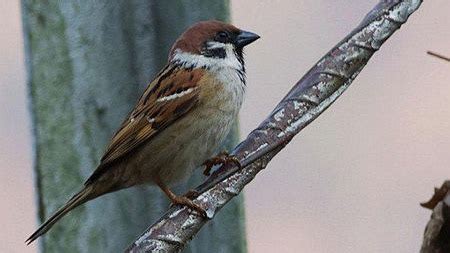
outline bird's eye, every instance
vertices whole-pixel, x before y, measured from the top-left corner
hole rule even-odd
[[[221,32],[217,33],[217,34],[215,38],[215,40],[222,43],[226,43],[229,39],[229,37],[228,33],[224,32]]]

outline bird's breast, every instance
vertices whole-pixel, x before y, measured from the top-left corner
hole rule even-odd
[[[141,153],[139,165],[143,175],[147,174],[150,178],[156,174],[164,181],[169,184],[177,183],[189,177],[194,169],[200,166],[206,160],[218,153],[220,148],[224,142],[234,123],[242,103],[245,90],[238,76],[234,73],[222,73],[222,76],[207,74],[200,80],[201,99],[197,105],[183,117],[175,122],[162,132],[146,145]]]
[[[205,74],[201,81],[202,92],[201,97],[202,102],[209,108],[216,109],[219,114],[219,112],[228,111],[232,114],[236,115],[240,109],[244,98],[245,90],[245,82],[242,78],[239,70],[232,68],[221,68],[216,70],[212,69],[209,73]]]

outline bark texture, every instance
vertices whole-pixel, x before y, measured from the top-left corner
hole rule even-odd
[[[97,164],[109,139],[132,107],[145,86],[166,62],[168,49],[175,39],[183,30],[196,21],[208,19],[228,20],[229,14],[228,0],[211,1],[201,0],[176,0],[156,1],[122,0],[118,1],[96,0],[83,1],[31,0],[22,0],[28,80],[34,131],[35,176],[37,200],[39,208],[39,221],[44,220],[78,190]],[[40,240],[40,252],[117,252],[122,250],[145,228],[148,221],[157,219],[169,205],[166,199],[157,188],[138,187],[102,197],[78,208],[62,220]],[[208,225],[185,252],[238,252],[246,252],[242,198],[232,203],[215,222]],[[226,145],[230,150],[237,142],[237,127]],[[190,185],[198,184],[201,177],[197,176],[191,179]]]
[[[446,253],[450,252],[450,181],[445,181],[440,188],[435,188],[435,192],[432,198],[428,202],[421,204],[424,207],[432,210],[432,214],[424,232],[424,237],[420,253]]]
[[[291,90],[264,121],[240,144],[232,152],[241,162],[244,168],[240,170],[235,166],[231,165],[223,166],[217,171],[203,184],[197,188],[200,194],[194,201],[207,210],[208,218],[212,219],[228,202],[240,193],[246,184],[253,180],[257,173],[266,167],[269,161],[301,130],[315,119],[339,97],[348,87],[364,67],[372,56],[390,36],[404,24],[410,15],[419,8],[422,0],[382,0],[372,9],[359,26],[338,44],[312,67]],[[173,207],[163,217],[151,226],[128,248],[128,252],[180,252],[197,233],[209,220],[184,207]]]

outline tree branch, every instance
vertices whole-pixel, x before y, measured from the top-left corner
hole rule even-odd
[[[446,181],[439,189],[435,187],[435,192],[432,198],[428,202],[420,204],[424,207],[433,210],[430,220],[427,225],[425,230],[421,253],[444,253],[450,251],[450,185],[450,181]]]
[[[450,62],[450,58],[437,53],[435,53],[431,51],[427,51],[427,54],[443,60]]]
[[[266,167],[269,161],[301,130],[314,120],[338,98],[348,87],[360,72],[371,57],[380,47],[408,18],[421,4],[423,0],[384,0],[375,6],[364,19],[362,23],[312,67],[281,101],[269,116],[241,143],[232,152],[241,162],[244,169],[240,170],[235,166],[230,164],[221,166],[206,182],[195,189],[201,194],[193,200],[207,210],[207,215],[210,220],[227,202],[240,193],[246,184],[253,180],[257,173]],[[128,248],[126,252],[180,252],[208,220],[184,207],[173,207],[159,220],[150,227]]]

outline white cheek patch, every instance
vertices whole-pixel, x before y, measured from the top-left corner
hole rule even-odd
[[[234,51],[233,45],[229,44],[225,44],[226,58],[218,58],[208,57],[201,55],[184,52],[178,49],[174,53],[172,60],[173,61],[185,68],[207,68],[210,72],[214,73],[215,77],[219,80],[234,92],[238,98],[238,104],[242,103],[243,95],[245,92],[245,72],[243,62],[239,61]],[[212,46],[219,46],[218,43]]]
[[[225,44],[220,42],[212,41],[211,42],[207,42],[207,48],[210,49],[222,48],[226,48],[228,46]]]
[[[183,91],[159,98],[155,101],[158,102],[164,102],[176,99],[186,95],[194,91],[197,88],[190,88],[188,89]]]
[[[174,54],[172,60],[181,63],[184,67],[188,68],[190,67],[201,68],[205,67],[212,70],[219,70],[223,68],[230,68],[241,71],[243,70],[243,66],[241,62],[237,58],[234,52],[233,45],[229,44],[225,44],[216,42],[209,42],[215,49],[220,47],[225,49],[226,54],[226,58],[219,58],[207,57],[203,55],[199,55],[181,51],[182,50],[177,49]]]

